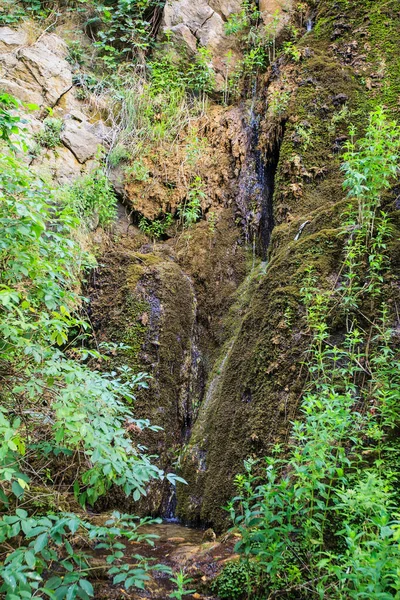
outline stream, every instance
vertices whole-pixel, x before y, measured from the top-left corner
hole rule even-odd
[[[138,554],[156,564],[162,564],[171,568],[175,574],[182,569],[187,577],[191,578],[190,589],[197,590],[192,594],[184,598],[200,600],[219,600],[216,596],[208,595],[211,582],[221,570],[225,563],[234,558],[234,546],[237,540],[234,536],[226,536],[221,540],[217,540],[211,530],[203,530],[186,527],[177,523],[163,522],[161,523],[142,527],[139,532],[158,536],[153,547],[145,542],[127,544],[127,554]],[[140,599],[166,600],[175,588],[168,574],[156,571],[152,574],[151,579],[144,591],[131,588],[128,592],[120,585],[110,586],[108,581],[102,580],[97,584],[97,599],[118,600],[122,598]],[[104,556],[102,552],[96,552],[96,559],[104,565]],[[104,514],[100,518],[104,520]]]

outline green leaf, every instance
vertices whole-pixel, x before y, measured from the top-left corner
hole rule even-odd
[[[45,549],[48,543],[48,535],[47,533],[43,533],[35,540],[34,547],[34,551],[36,554],[40,552],[44,549]]]

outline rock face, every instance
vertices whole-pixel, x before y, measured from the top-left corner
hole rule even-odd
[[[74,94],[71,65],[67,62],[68,48],[65,42],[57,35],[44,33],[36,42],[30,43],[30,38],[23,28],[15,30],[8,27],[0,27],[0,88],[14,96],[22,102],[37,105],[41,110],[28,111],[24,116],[26,133],[30,145],[34,149],[33,136],[43,128],[42,122],[46,114],[43,108],[51,108],[55,118],[59,118],[63,123],[61,138],[62,145],[53,151],[45,148],[36,148],[31,164],[38,171],[49,176],[57,183],[66,184],[92,168],[97,149],[106,139],[108,131],[101,122],[89,123],[89,117],[82,112],[82,103],[77,100]]]
[[[279,17],[279,25],[278,29],[282,27],[289,19],[289,12],[293,4],[293,0],[259,0],[259,9],[261,13],[262,17],[264,21],[267,25],[273,22],[275,17]]]
[[[238,178],[244,166],[246,153],[249,143],[249,133],[244,124],[244,114],[238,108],[228,109],[215,105],[209,111],[206,117],[191,121],[192,132],[203,144],[201,159],[196,166],[196,174],[203,180],[206,195],[202,200],[202,208],[203,214],[231,206],[235,206],[238,195]],[[193,167],[187,159],[187,130],[183,130],[180,143],[174,145],[172,149],[170,144],[157,148],[157,155],[145,156],[141,159],[149,175],[145,182],[127,179],[124,188],[124,194],[127,202],[133,209],[149,219],[157,218],[160,213],[171,212],[175,213],[187,196],[187,182],[193,178]]]
[[[239,13],[244,9],[241,0],[194,0],[167,0],[164,10],[164,14],[162,26],[164,32],[168,31],[174,43],[190,55],[194,54],[197,47],[207,47],[211,53],[213,66],[217,75],[217,87],[223,89],[224,75],[227,71],[227,58],[229,54],[229,69],[233,66],[236,60],[240,59],[241,54],[240,47],[237,37],[226,35],[225,25],[229,17],[235,13]],[[259,7],[266,26],[273,23],[275,35],[279,34],[285,24],[289,21],[293,0],[260,0]]]
[[[348,123],[354,119],[359,131],[364,130],[371,106],[384,102],[393,115],[399,115],[400,66],[396,44],[390,42],[400,35],[400,17],[398,11],[382,2],[383,15],[370,18],[369,8],[361,1],[353,2],[345,8],[333,0],[324,0],[319,5],[314,31],[307,34],[299,44],[302,61],[280,60],[271,78],[260,81],[259,146],[266,160],[278,160],[273,192],[273,214],[275,225],[270,244],[268,266],[261,272],[255,272],[237,292],[237,301],[227,318],[228,336],[208,380],[205,395],[184,454],[183,475],[189,486],[179,486],[177,513],[183,520],[194,523],[209,523],[220,531],[229,525],[222,509],[236,493],[232,483],[235,474],[243,472],[243,459],[268,455],[275,443],[286,440],[291,422],[295,418],[304,384],[302,365],[309,343],[301,292],[307,267],[312,267],[322,285],[331,286],[337,282],[343,239],[339,232],[347,202],[342,187],[340,148],[348,134]],[[399,274],[400,243],[394,242],[390,250],[392,261],[391,272],[397,281]],[[395,191],[384,206],[399,229],[399,213],[396,209]],[[278,113],[272,109],[273,99],[288,97],[287,106]],[[377,76],[383,56],[384,72]],[[338,322],[335,333],[340,336],[341,326]]]
[[[80,163],[83,164],[95,156],[97,150],[101,140],[92,132],[93,129],[86,120],[79,121],[71,116],[65,119],[63,129],[61,133],[61,139],[64,144],[73,154]]]
[[[239,56],[239,50],[236,39],[225,34],[225,24],[230,14],[241,11],[241,0],[199,0],[195,3],[191,0],[168,0],[165,6],[162,26],[164,31],[171,31],[172,39],[183,45],[189,53],[195,53],[197,45],[209,48],[211,52],[214,69],[219,73],[223,73],[226,69],[225,59],[229,51]]]

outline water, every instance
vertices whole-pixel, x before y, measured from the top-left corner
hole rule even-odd
[[[166,522],[146,526],[140,529],[140,533],[157,535],[153,547],[145,542],[127,544],[127,554],[142,556],[154,564],[164,564],[176,573],[183,569],[193,580],[190,587],[196,590],[195,598],[199,600],[217,600],[209,591],[210,583],[221,570],[225,564],[233,555],[233,549],[237,539],[233,538],[224,542],[213,540],[206,541],[204,531]],[[96,585],[96,599],[101,600],[115,600],[125,597],[137,600],[147,599],[158,600],[166,600],[175,588],[170,575],[164,572],[154,571],[144,591],[140,591],[133,588],[125,596],[118,595],[120,586],[112,586],[109,581],[105,580]],[[106,554],[103,550],[99,550],[94,553],[99,565],[105,562]],[[137,559],[133,558],[127,562],[135,563]]]

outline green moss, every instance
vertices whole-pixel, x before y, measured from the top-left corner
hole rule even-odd
[[[400,76],[398,47],[400,15],[396,1],[370,1],[322,0],[318,5],[318,20],[315,30],[304,38],[305,57],[297,67],[281,65],[280,81],[293,86],[292,97],[285,124],[275,182],[274,213],[276,226],[272,236],[267,273],[250,286],[251,293],[242,297],[230,319],[238,321],[238,326],[232,329],[209,381],[217,382],[202,407],[183,459],[183,472],[190,485],[179,490],[179,514],[187,520],[211,523],[218,531],[227,526],[227,518],[222,509],[234,492],[230,483],[236,473],[241,471],[243,458],[268,454],[270,446],[286,438],[291,422],[297,414],[299,400],[305,382],[302,367],[309,344],[300,291],[303,286],[306,268],[312,266],[318,274],[322,287],[336,285],[344,237],[338,236],[342,213],[348,201],[342,189],[341,148],[348,135],[348,128],[351,122],[362,136],[370,112],[378,103],[384,103],[395,113],[398,108]],[[272,140],[282,129],[282,123],[275,128],[264,113],[261,124],[260,148],[268,158]],[[300,123],[310,132],[311,141],[308,145],[298,141],[295,134]],[[399,243],[389,250],[400,266]],[[333,323],[340,333],[340,317]],[[299,239],[295,240],[301,226],[306,224]]]

